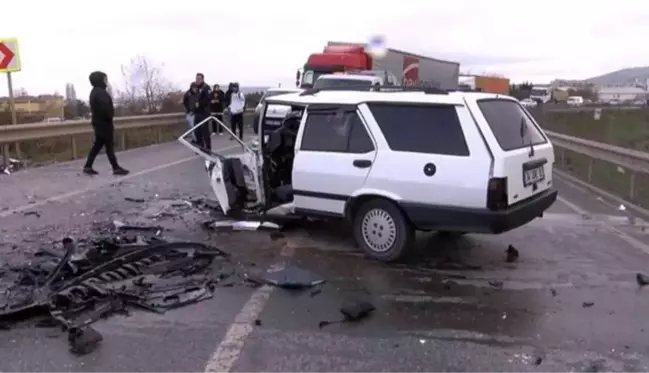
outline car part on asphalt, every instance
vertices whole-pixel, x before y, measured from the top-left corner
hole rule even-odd
[[[60,325],[67,329],[84,328],[100,319],[119,312],[125,312],[127,306],[134,306],[156,312],[161,312],[210,298],[215,285],[231,274],[209,275],[206,270],[217,258],[226,259],[230,255],[220,250],[197,242],[165,242],[156,237],[146,242],[141,238],[120,238],[100,239],[82,254],[77,251],[71,238],[63,239],[64,254],[60,255],[52,250],[46,251],[26,265],[11,268],[9,279],[14,281],[4,290],[4,297],[0,297],[0,322],[15,322],[39,314],[48,314]]]
[[[344,323],[357,322],[367,318],[376,310],[375,306],[371,303],[367,301],[356,301],[358,302],[353,302],[344,306],[340,309],[341,314],[343,315],[343,319],[334,321],[329,321],[325,320],[319,322],[318,327],[321,328],[333,324],[339,324]]]
[[[520,256],[519,252],[514,246],[510,244],[506,250],[506,262],[509,263],[515,262],[519,257]]]
[[[19,170],[24,168],[25,165],[24,162],[17,159],[11,158],[8,159],[8,162],[6,162],[7,166],[5,167],[4,165],[5,163],[3,158],[0,158],[0,172],[9,175]]]
[[[638,285],[642,287],[643,286],[649,285],[649,276],[645,275],[641,273],[637,273],[636,276],[636,281],[638,284]]]
[[[70,346],[70,351],[76,355],[85,355],[95,350],[103,340],[103,336],[93,328],[87,327],[89,328],[71,328],[68,332],[68,342]]]
[[[260,280],[267,284],[273,285],[285,289],[293,289],[297,290],[301,289],[310,288],[324,283],[326,280],[320,276],[310,271],[294,266],[289,266],[279,270],[270,270],[261,276]]]

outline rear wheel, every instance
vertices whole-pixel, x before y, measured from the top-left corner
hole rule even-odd
[[[357,243],[367,255],[377,260],[387,262],[394,261],[404,257],[412,246],[414,242],[415,233],[414,229],[399,208],[393,203],[387,200],[381,199],[372,199],[360,206],[355,215],[353,221],[353,225],[354,237]]]

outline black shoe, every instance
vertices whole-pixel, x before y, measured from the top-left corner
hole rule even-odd
[[[113,170],[113,175],[120,176],[128,175],[129,173],[129,171],[123,168],[120,167]]]
[[[87,175],[94,176],[94,175],[98,175],[98,172],[96,171],[91,167],[84,167],[83,169],[83,173]]]

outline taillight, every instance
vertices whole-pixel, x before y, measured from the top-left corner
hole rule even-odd
[[[488,183],[487,200],[487,205],[488,209],[493,210],[500,210],[508,208],[507,177],[502,178],[491,178]]]

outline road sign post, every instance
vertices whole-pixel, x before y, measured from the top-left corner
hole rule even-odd
[[[14,102],[13,85],[11,73],[20,71],[21,68],[18,44],[18,40],[15,38],[0,38],[0,73],[5,72],[7,75],[7,79],[9,102],[9,107],[11,114],[11,124],[16,126],[17,122],[16,112]],[[3,164],[6,170],[9,165],[9,146],[5,144],[2,148]],[[20,155],[20,149],[18,144],[16,144],[16,152],[19,157]]]

